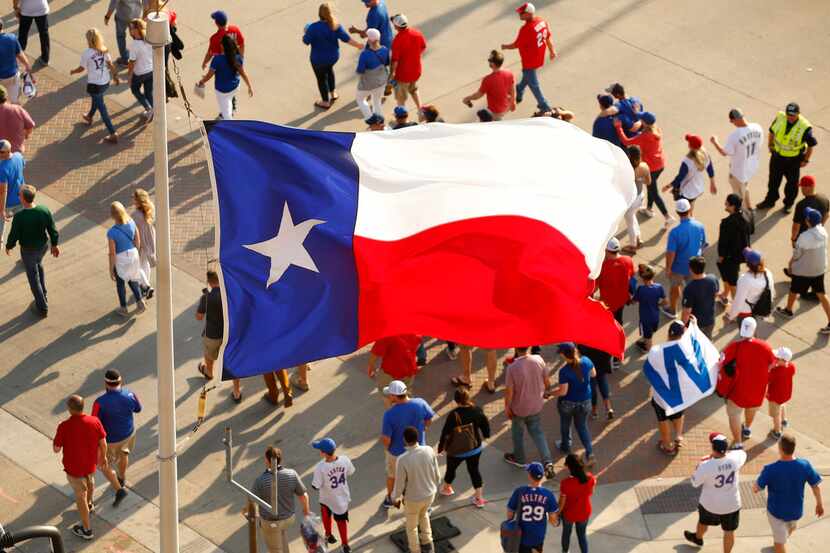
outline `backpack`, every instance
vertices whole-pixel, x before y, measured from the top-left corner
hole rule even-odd
[[[523,506],[520,498],[513,518],[502,522],[500,528],[500,538],[502,549],[505,553],[519,553],[522,536],[522,531],[519,522],[519,516]]]
[[[752,317],[765,317],[770,315],[772,311],[772,297],[769,280],[767,273],[764,270],[765,283],[766,281],[765,287],[759,298],[754,304],[747,301],[751,308]]]

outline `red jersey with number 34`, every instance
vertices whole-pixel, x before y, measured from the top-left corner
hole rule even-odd
[[[548,24],[542,19],[538,17],[526,22],[520,29],[516,40],[516,44],[519,50],[523,69],[536,69],[544,65],[546,49],[546,42],[550,35]]]

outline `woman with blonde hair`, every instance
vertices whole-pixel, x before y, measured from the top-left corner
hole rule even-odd
[[[104,95],[111,82],[118,85],[119,81],[110,55],[99,30],[91,27],[86,33],[86,39],[88,47],[82,54],[79,66],[71,70],[70,74],[78,74],[87,71],[87,85],[86,89],[91,98],[91,107],[89,113],[81,117],[87,125],[92,126],[92,119],[96,111],[100,112],[103,121],[110,134],[104,140],[111,143],[117,143],[118,139],[116,132],[108,113],[104,99]]]
[[[111,203],[110,214],[114,222],[113,226],[107,231],[108,251],[110,276],[116,283],[119,305],[118,313],[123,316],[129,316],[127,306],[125,282],[128,283],[136,302],[136,313],[142,313],[145,309],[145,304],[142,298],[141,285],[150,286],[147,278],[141,268],[138,250],[141,245],[141,239],[135,222],[130,218],[121,202],[116,201]]]
[[[130,21],[129,32],[133,40],[129,48],[128,76],[131,92],[144,109],[143,115],[145,123],[149,123],[153,117],[153,55],[152,46],[145,41],[146,33],[146,22],[141,19],[134,19]]]
[[[321,4],[318,9],[319,20],[306,26],[302,41],[311,47],[310,60],[322,100],[315,102],[315,106],[325,110],[329,108],[339,97],[336,91],[335,75],[333,68],[339,59],[339,40],[361,50],[362,44],[351,38],[344,28],[335,18],[331,4],[327,2]]]
[[[700,136],[688,134],[685,136],[689,149],[674,180],[663,188],[663,192],[672,189],[675,200],[685,197],[691,204],[704,193],[706,177],[708,175],[710,186],[710,191],[713,195],[717,193],[714,170],[710,156],[702,146],[702,140]]]
[[[156,244],[154,224],[155,207],[147,191],[141,188],[134,190],[133,198],[135,210],[132,215],[137,228],[140,239],[139,254],[140,266],[149,282],[151,276],[151,269],[156,266]],[[142,294],[147,299],[152,299],[155,290],[149,285],[142,287]]]

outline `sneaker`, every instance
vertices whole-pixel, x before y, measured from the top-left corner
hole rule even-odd
[[[790,310],[786,308],[778,307],[776,307],[775,312],[778,315],[782,316],[786,318],[792,318],[795,314]]]
[[[667,215],[665,219],[663,227],[667,229],[676,221],[676,218],[670,215]]]
[[[786,429],[789,425],[789,423],[787,419],[783,419],[782,422],[782,428]]]
[[[71,529],[72,533],[78,537],[88,541],[93,539],[94,535],[91,529],[87,530],[80,524],[75,524]]]
[[[621,361],[617,358],[612,358],[611,362],[612,370],[615,371],[619,370],[621,367]]]
[[[351,553],[351,549],[349,545],[345,544],[341,546],[342,552],[343,553]]]
[[[451,347],[448,346],[446,351],[447,355],[450,360],[456,360],[458,357],[460,349],[458,345]]]
[[[122,488],[125,488],[126,486],[126,481],[125,479],[121,477],[117,477],[119,484]]]
[[[741,442],[737,442],[733,444],[730,449],[733,450],[743,450],[744,448],[743,444]]]
[[[141,300],[137,303],[136,308],[136,313],[139,314],[144,313],[146,310],[146,306],[145,301]]]
[[[638,212],[650,218],[654,216],[655,214],[653,210],[648,208],[642,207],[638,209]]]
[[[665,316],[670,319],[676,319],[676,313],[664,307],[660,307],[659,309],[661,313]]]
[[[119,307],[116,312],[120,315],[124,317],[129,317],[130,315],[128,309],[125,307]]]
[[[381,507],[388,510],[389,509],[395,506],[394,505],[394,504],[388,496],[386,496],[383,501]]]
[[[325,537],[326,542],[329,544],[333,544],[337,543],[337,539],[332,535],[330,534]]]
[[[150,287],[147,289],[146,296],[145,300],[146,299],[148,300],[153,298],[154,294],[154,288]]]
[[[563,448],[562,440],[556,440],[555,442],[555,446],[558,450],[564,454],[568,454],[571,452],[569,447],[567,448]]]
[[[829,325],[822,327],[819,331],[818,330],[819,334],[826,335],[830,334],[830,323],[827,324]]]
[[[448,497],[454,495],[454,490],[451,485],[446,484],[442,486],[441,487],[439,491],[440,495]]]
[[[741,427],[741,431],[742,437],[743,439],[747,439],[752,436],[751,435],[751,429],[742,424]]]
[[[123,488],[120,488],[122,489],[117,490],[115,496],[115,498],[113,502],[113,507],[118,507],[124,499],[128,494],[127,490]]]
[[[95,511],[95,507],[94,503],[88,503],[88,510],[90,514],[94,513]]]
[[[697,537],[695,532],[688,531],[684,531],[684,536],[686,540],[700,547],[704,546],[703,545],[703,539]]]
[[[607,413],[607,420],[613,420],[615,416],[615,411],[614,413],[613,409],[609,409]]]
[[[790,214],[792,211],[792,206],[788,206],[784,205],[782,209],[782,213],[786,215]]]
[[[771,430],[768,435],[768,437],[776,441],[780,440],[782,433],[774,430]]]
[[[104,138],[104,141],[112,144],[116,144],[118,142],[118,138],[117,134],[114,133],[109,135]]]
[[[548,462],[544,464],[545,476],[547,479],[551,479],[555,478],[555,468],[553,463],[552,462]]]
[[[774,202],[770,202],[766,200],[765,200],[755,206],[755,210],[756,209],[764,210],[772,208],[774,206]]]
[[[594,455],[587,455],[587,454],[583,456],[583,465],[587,467],[592,467],[596,464],[596,460]]]
[[[480,509],[484,508],[487,504],[488,502],[486,499],[482,498],[478,498],[474,496],[474,497],[471,498],[471,504]]]
[[[523,469],[525,465],[517,459],[513,453],[505,453],[503,457],[504,461],[512,465]]]

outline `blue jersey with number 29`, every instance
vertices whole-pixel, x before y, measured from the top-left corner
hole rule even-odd
[[[508,510],[516,512],[522,533],[521,544],[527,546],[536,546],[543,543],[545,538],[549,513],[558,511],[558,505],[554,493],[543,487],[522,486],[514,491],[507,505]]]

